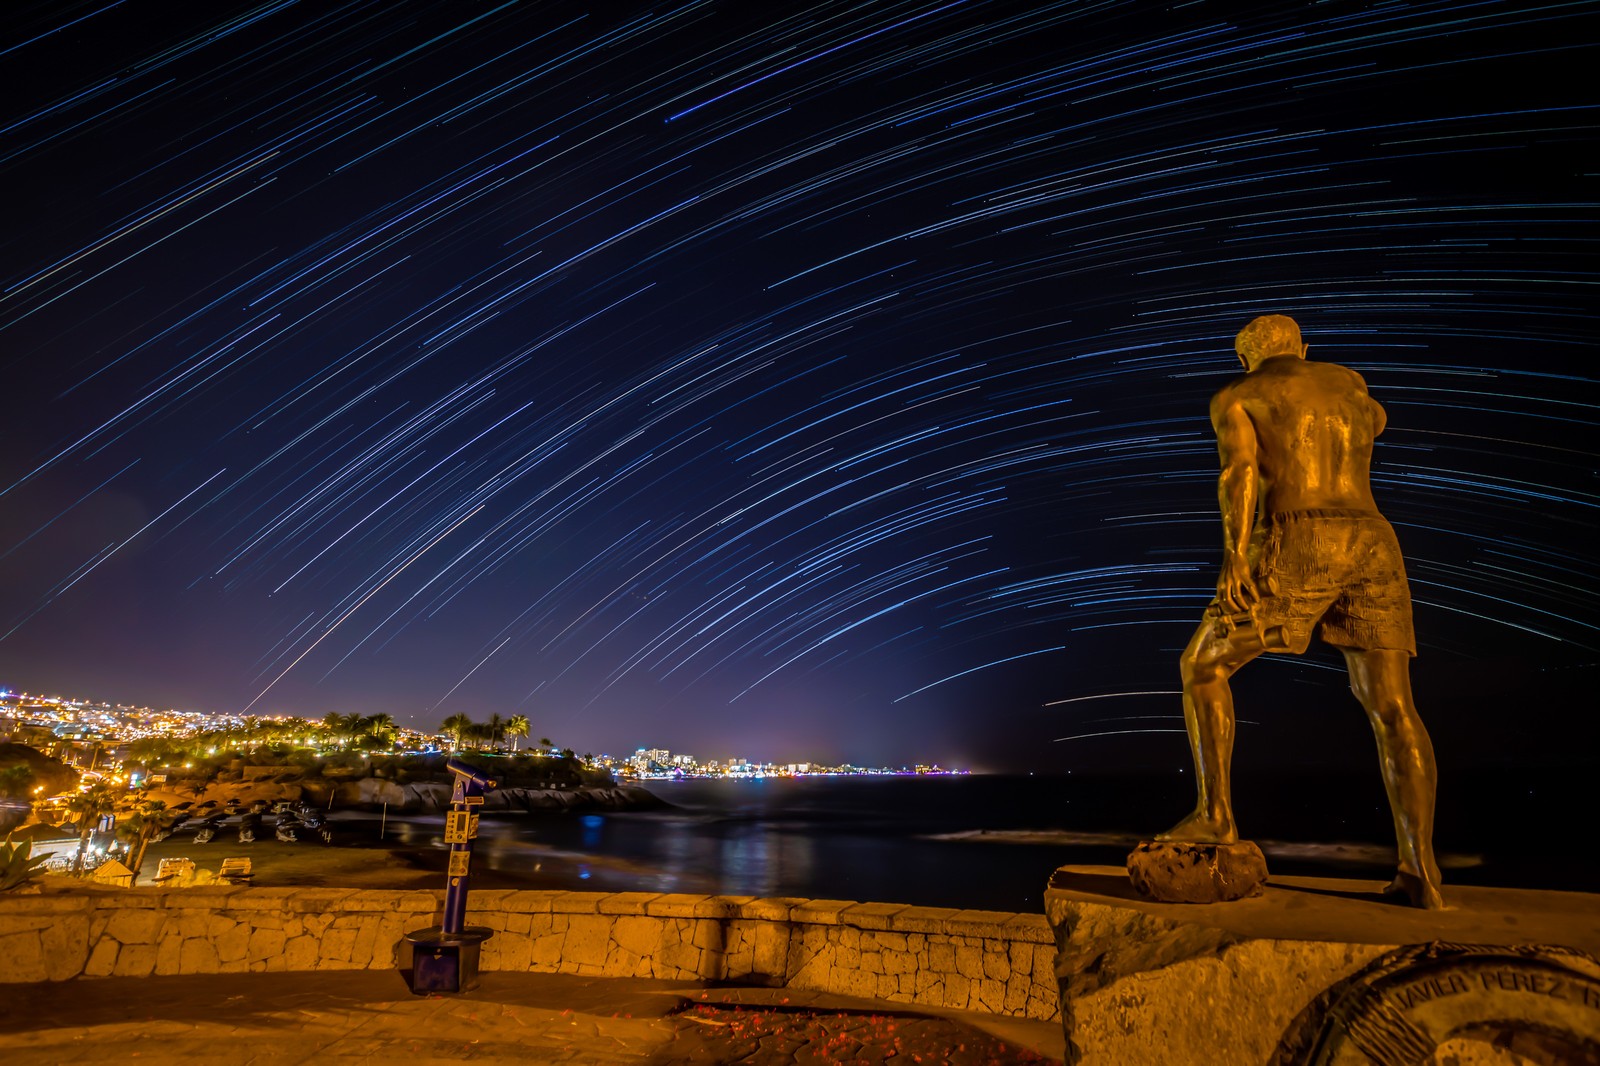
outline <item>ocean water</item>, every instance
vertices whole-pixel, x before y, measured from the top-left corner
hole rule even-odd
[[[1130,847],[1176,821],[1193,801],[1186,777],[969,776],[653,781],[645,784],[672,807],[653,812],[484,816],[473,864],[486,883],[531,879],[550,887],[827,898],[1037,912],[1049,874],[1062,863],[1121,864]],[[1579,782],[1544,774],[1500,770],[1476,786],[1442,793],[1436,842],[1446,882],[1600,891],[1600,873],[1574,849],[1562,819],[1576,823]],[[1274,873],[1386,879],[1393,871],[1392,829],[1376,769],[1369,775],[1300,775],[1239,781],[1235,801],[1243,833],[1263,846]],[[389,837],[425,850],[442,851],[440,817],[390,817]]]

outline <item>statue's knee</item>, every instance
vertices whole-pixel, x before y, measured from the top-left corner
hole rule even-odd
[[[1416,716],[1415,711],[1405,699],[1391,696],[1379,696],[1366,704],[1375,727],[1386,733],[1392,734],[1411,730]]]
[[[1196,684],[1204,684],[1218,680],[1227,676],[1214,661],[1207,660],[1194,653],[1186,652],[1180,659],[1180,676],[1185,687]]]

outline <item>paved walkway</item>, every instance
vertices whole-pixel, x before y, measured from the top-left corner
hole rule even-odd
[[[487,973],[476,991],[456,997],[413,997],[398,973],[371,971],[317,972],[80,980],[66,983],[0,986],[0,1044],[6,1066],[63,1066],[129,1060],[256,1066],[262,1064],[380,1063],[399,1066],[469,1062],[601,1066],[740,1063],[755,1066],[825,1062],[986,1064],[1039,1063],[1058,1060],[1064,1048],[1059,1024],[926,1009],[783,989],[709,988],[691,983],[526,973]]]

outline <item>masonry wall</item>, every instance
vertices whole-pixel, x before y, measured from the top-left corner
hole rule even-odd
[[[608,976],[740,981],[1043,1019],[1058,1015],[1054,940],[1044,916],[842,901],[675,894],[479,890],[471,894],[468,922],[496,932],[483,946],[481,969]],[[0,896],[0,983],[95,977],[262,971],[396,968],[402,964],[403,932],[437,924],[441,893],[304,888],[201,888]]]

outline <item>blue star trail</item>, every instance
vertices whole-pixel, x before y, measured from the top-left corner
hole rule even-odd
[[[0,56],[14,87],[0,103],[0,177],[11,213],[0,243],[0,353],[9,383],[0,494],[0,684],[222,711],[382,713],[430,729],[447,713],[516,713],[593,751],[664,743],[712,756],[796,737],[814,759],[1064,767],[1143,747],[1178,762],[1176,658],[1209,598],[1221,549],[1208,397],[1236,373],[1231,335],[1258,312],[1294,314],[1317,357],[1358,369],[1390,415],[1374,461],[1374,490],[1400,534],[1417,603],[1417,696],[1492,751],[1498,703],[1461,681],[1467,664],[1492,662],[1496,683],[1531,691],[1523,725],[1572,729],[1600,658],[1598,314],[1600,233],[1600,3],[829,2],[779,6],[695,0],[657,5],[405,0],[230,2],[191,6],[18,0],[0,18]],[[1315,655],[1261,669],[1311,705],[1349,700],[1335,659]],[[1245,730],[1292,729],[1293,708],[1251,708]],[[1090,718],[1111,697],[1125,716]]]

